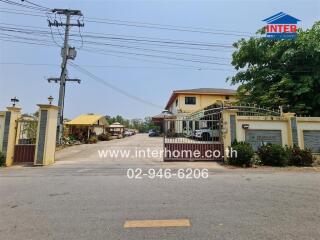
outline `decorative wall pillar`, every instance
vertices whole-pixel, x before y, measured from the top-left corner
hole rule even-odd
[[[1,140],[2,138],[2,144],[0,144],[2,153],[4,154],[6,161],[6,166],[10,166],[13,164],[14,156],[14,150],[16,138],[16,121],[21,115],[21,108],[15,107],[7,107],[7,111],[5,111],[4,117],[3,132]]]
[[[231,147],[232,142],[237,139],[236,128],[237,109],[226,109],[222,111],[222,120],[223,122],[221,130],[223,139],[224,149]],[[227,158],[227,157],[224,153],[224,159],[226,162]]]
[[[5,118],[6,112],[4,111],[0,111],[0,151],[2,152],[3,138],[4,136],[3,137],[4,133],[4,128]]]
[[[286,118],[288,122],[287,123],[288,141],[288,145],[290,146],[294,146],[294,145],[298,146],[299,144],[298,133],[297,124],[297,120],[295,114],[296,113],[292,113],[288,112],[290,113],[284,113],[283,116],[284,117]]]
[[[56,146],[56,139],[57,125],[58,111],[59,107],[52,105],[39,104],[39,118],[37,136],[35,155],[34,161],[34,165],[40,165],[40,166],[52,164],[54,163]]]

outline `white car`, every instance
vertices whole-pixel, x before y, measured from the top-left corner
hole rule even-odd
[[[132,136],[133,134],[133,132],[131,131],[124,131],[124,136]]]
[[[195,130],[192,135],[192,137],[201,140],[199,139],[206,141],[210,140],[214,138],[219,138],[220,136],[220,131],[217,129],[212,129],[202,128],[204,129]]]

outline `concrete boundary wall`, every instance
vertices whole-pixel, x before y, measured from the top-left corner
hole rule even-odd
[[[31,158],[35,165],[48,165],[54,163],[55,158],[56,140],[56,136],[58,113],[59,107],[48,104],[39,104],[40,123],[37,130],[36,144],[24,143],[20,143],[18,139],[29,140],[20,137],[21,124],[19,120],[21,119],[21,108],[15,107],[7,107],[7,111],[0,111],[0,151],[5,155],[5,166],[10,166],[14,164],[29,163]],[[30,151],[36,147],[36,152]]]
[[[320,154],[320,117],[297,117],[297,124],[298,140],[299,146],[302,148],[306,147],[308,145],[305,138],[306,137],[304,133],[307,131],[310,132],[315,133],[315,137],[312,139],[313,143],[313,145],[315,145],[319,146],[315,152],[315,153]]]
[[[316,154],[320,154],[320,117],[296,117],[294,113],[285,113],[280,116],[239,116],[236,109],[229,109],[227,110],[223,110],[223,125],[222,134],[225,147],[230,146],[235,139],[238,141],[245,141],[249,142],[254,146],[257,142],[261,141],[261,144],[271,142],[281,143],[284,146],[290,146],[297,145],[301,148],[309,148]]]

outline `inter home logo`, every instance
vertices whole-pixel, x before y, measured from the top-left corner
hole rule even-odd
[[[266,38],[271,39],[295,39],[297,35],[296,30],[297,32],[297,23],[302,20],[300,20],[285,13],[281,12],[278,13],[270,17],[263,20],[263,21],[267,23],[266,28],[265,26],[266,34]]]

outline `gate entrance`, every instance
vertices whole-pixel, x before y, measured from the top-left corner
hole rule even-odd
[[[17,128],[16,137],[16,143],[14,149],[14,164],[25,163],[33,163],[34,161],[35,150],[37,133],[38,120],[34,117],[28,116],[23,116],[16,121],[16,130]]]
[[[207,110],[202,111],[190,116],[181,117],[176,119],[164,119],[164,161],[210,161],[223,159],[224,149],[221,131],[222,125],[222,113],[220,109],[215,110],[217,111]]]

